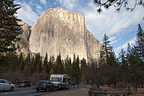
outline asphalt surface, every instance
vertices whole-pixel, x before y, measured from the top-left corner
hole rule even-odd
[[[72,91],[73,89],[73,91],[77,89],[80,89],[84,87],[85,86],[81,85],[77,87],[76,85],[75,88],[71,88],[68,90],[61,90],[50,92],[43,92],[45,91],[37,92],[37,91],[32,89],[31,87],[21,88],[15,88],[15,91],[8,91],[0,92],[0,96],[38,96],[52,94],[56,94],[60,92],[60,93],[63,92],[64,92],[64,93],[69,91],[70,89]],[[58,94],[57,96],[59,96]]]
[[[0,96],[31,96],[35,94],[40,94],[42,92],[37,92],[30,87],[25,87],[27,88],[15,88],[15,90],[13,91],[8,91],[0,92]]]

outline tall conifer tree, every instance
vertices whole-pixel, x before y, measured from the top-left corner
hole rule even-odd
[[[21,7],[19,5],[15,4],[14,5],[14,0],[1,0],[0,3],[0,54],[7,52],[13,52],[15,48],[14,47],[14,43],[12,43],[16,41],[16,37],[19,33],[19,24],[18,26],[17,21],[19,21],[19,19],[17,19],[15,13],[16,15],[16,11]]]

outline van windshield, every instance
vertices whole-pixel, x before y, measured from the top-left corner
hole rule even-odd
[[[51,81],[62,81],[62,78],[58,77],[51,77]]]

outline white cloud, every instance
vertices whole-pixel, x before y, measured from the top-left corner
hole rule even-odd
[[[45,0],[40,0],[40,3],[46,5],[47,3],[47,1]]]
[[[118,40],[115,40],[113,41],[110,42],[111,45],[118,42]]]
[[[110,41],[112,41],[116,40],[116,37],[112,36],[114,37],[109,38]]]
[[[78,0],[59,0],[57,1],[61,2],[62,5],[60,6],[65,8],[72,11],[73,10],[75,5],[76,5]]]
[[[130,40],[124,44],[114,49],[115,52],[118,57],[118,54],[122,48],[123,49],[126,50],[127,48],[128,42],[130,45],[134,45],[136,40],[136,37],[134,37],[134,38]]]
[[[100,14],[98,13],[97,12],[96,8],[92,1],[87,5],[89,6],[83,6],[80,11],[81,11],[82,14],[84,14],[86,21],[86,25],[89,31],[93,33],[94,36],[100,40],[102,40],[103,36],[103,34],[106,34],[110,36],[116,34],[120,32],[126,28],[127,28],[133,25],[133,24],[137,24],[136,25],[142,21],[144,10],[141,6],[137,6],[137,7],[133,12],[129,12],[124,9],[123,9],[119,12],[118,12],[112,7],[109,9],[108,10],[104,9],[103,10]]]
[[[40,15],[43,11],[42,7],[39,5],[37,7],[36,5],[36,10],[37,14],[39,14]]]
[[[17,16],[19,19],[23,19],[21,20],[28,24],[31,25],[33,25],[36,21],[38,18],[38,16],[27,3],[24,2],[19,4],[21,4],[21,8],[16,12],[18,13]],[[17,3],[18,3],[18,2],[17,1]]]
[[[115,23],[112,27],[111,31],[110,29],[108,33],[109,34],[111,34],[109,35],[117,33],[124,29],[124,28],[128,28],[130,25],[137,24],[140,22],[141,22],[143,16],[144,10],[142,10],[143,8],[139,6],[132,12],[127,12],[126,10],[122,11],[124,10],[120,11],[121,12],[117,14],[117,17],[113,17],[117,19],[113,19],[116,21],[114,21]]]
[[[57,2],[62,3],[63,0],[56,0]]]
[[[36,6],[38,7],[36,8],[41,10],[43,8],[40,6]]]

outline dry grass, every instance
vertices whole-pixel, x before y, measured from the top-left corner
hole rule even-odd
[[[127,92],[127,89],[123,88],[116,88],[105,86],[101,86],[100,89],[102,90],[106,90],[108,92]]]
[[[129,91],[128,90],[127,88],[117,88],[105,86],[102,86],[101,85],[100,90],[106,90],[108,92],[118,92],[118,93],[120,92],[124,93]],[[137,92],[136,90],[135,92],[133,88],[131,88],[131,92],[134,94],[129,96],[144,96],[144,88],[138,88]]]

